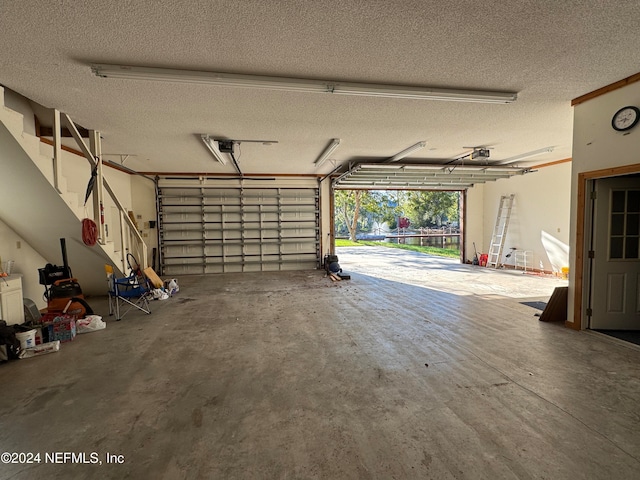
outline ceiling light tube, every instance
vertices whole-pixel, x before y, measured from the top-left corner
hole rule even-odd
[[[208,135],[202,133],[201,138],[203,142],[207,148],[216,160],[223,165],[227,165],[227,161],[222,155],[222,154],[216,146],[215,147],[214,140]]]
[[[391,98],[420,99],[488,103],[511,103],[517,99],[517,93],[511,92],[451,89],[383,84],[342,82],[282,77],[226,73],[222,72],[199,71],[105,64],[93,64],[90,69],[96,76],[104,78],[162,81],[196,84],[207,84],[224,86],[262,88],[280,90],[339,94],[340,95],[369,96]]]
[[[325,150],[315,162],[316,167],[320,167],[329,157],[337,148],[340,144],[341,140],[338,138],[334,138],[329,145]]]
[[[540,149],[514,156],[503,160],[497,163],[497,165],[504,165],[514,163],[526,159],[540,155],[548,153],[552,153],[554,151],[554,147],[547,147]]]
[[[332,93],[344,95],[369,96],[392,98],[415,99],[423,99],[449,101],[484,103],[511,103],[517,99],[517,93],[511,92],[500,92],[431,88],[407,86],[365,84],[345,83],[337,83]]]
[[[406,157],[418,150],[419,150],[425,147],[427,143],[426,141],[421,141],[396,154],[387,161],[394,162]]]

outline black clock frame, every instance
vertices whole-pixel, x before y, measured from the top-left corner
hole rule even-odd
[[[621,108],[613,115],[611,123],[613,129],[620,132],[628,131],[637,125],[640,120],[640,108],[633,106],[626,106]],[[620,128],[616,126],[615,122],[618,115],[623,111],[629,109],[635,110],[636,115],[635,119],[630,125]]]

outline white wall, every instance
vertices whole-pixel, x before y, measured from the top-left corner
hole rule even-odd
[[[131,193],[131,201],[132,209],[136,217],[136,221],[144,241],[147,245],[148,251],[148,265],[153,266],[152,258],[153,248],[158,248],[157,235],[157,228],[150,228],[150,221],[157,221],[155,184],[151,179],[135,175],[130,177]],[[158,266],[156,260],[156,270],[159,270]]]
[[[34,113],[31,107],[29,100],[22,96],[8,89],[4,89],[4,102],[5,106],[13,110],[22,114],[24,118],[23,121],[23,127],[25,132],[31,135],[35,135],[35,128]]]
[[[330,205],[331,187],[331,179],[326,179],[320,186],[320,196],[321,200],[320,209],[321,222],[320,229],[320,237],[322,249],[320,262],[322,262],[325,255],[331,251],[332,247],[331,239],[330,235],[332,226],[331,221],[332,217]]]
[[[621,108],[628,105],[640,106],[640,83],[635,83],[625,87],[587,101],[574,107],[574,125],[573,156],[574,160],[572,174],[573,186],[577,186],[578,173],[603,169],[603,168],[620,166],[640,163],[640,125],[625,134],[615,131],[611,126],[611,121],[615,112]]]
[[[484,185],[484,199],[483,248],[487,251],[495,225],[501,196],[515,193],[515,198],[504,248],[504,254],[508,253],[512,247],[532,252],[532,268],[548,272],[559,272],[570,264],[568,258],[570,226],[570,198],[571,162],[541,168],[521,176],[489,182]],[[502,259],[506,265],[514,265],[514,254],[508,259]]]
[[[43,299],[44,286],[40,285],[38,279],[38,269],[44,267],[48,261],[36,252],[26,241],[0,220],[0,256],[3,263],[10,259],[15,262],[11,273],[18,273],[23,275],[22,279],[23,297],[29,298],[35,302],[39,309],[46,307],[46,303]],[[63,263],[59,260],[58,264]]]
[[[615,131],[611,126],[611,119],[616,111],[627,105],[640,106],[640,83],[634,83],[589,100],[574,107],[573,164],[571,175],[571,197],[572,201],[570,214],[571,222],[570,244],[575,246],[576,238],[576,224],[584,219],[577,219],[577,203],[578,177],[580,173],[600,170],[612,167],[619,167],[627,165],[640,164],[640,125],[625,134]],[[575,280],[574,276],[575,268],[575,249],[572,249],[570,261],[569,296],[568,321],[572,323],[574,318]]]
[[[484,184],[480,184],[467,190],[466,215],[464,222],[464,228],[466,243],[465,248],[467,260],[472,260],[474,256],[474,242],[478,254],[487,252],[488,248],[488,240],[485,244],[484,237],[484,221],[485,217],[484,210]]]

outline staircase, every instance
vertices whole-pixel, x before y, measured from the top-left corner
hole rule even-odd
[[[1,219],[49,262],[58,265],[62,263],[59,238],[66,238],[69,262],[73,272],[87,294],[100,295],[106,292],[105,262],[114,265],[119,275],[129,273],[125,255],[130,252],[146,267],[146,246],[132,223],[127,211],[115,196],[105,199],[105,205],[115,206],[120,214],[120,222],[113,222],[113,227],[119,229],[118,242],[108,241],[106,236],[91,248],[83,244],[81,220],[85,218],[95,218],[91,198],[84,207],[84,194],[90,176],[92,159],[84,159],[65,152],[65,162],[73,155],[73,162],[84,162],[83,168],[88,172],[84,181],[78,185],[70,185],[66,177],[58,175],[56,189],[53,147],[41,141],[39,137],[25,132],[23,115],[5,106],[5,90],[0,88],[0,182]],[[109,195],[113,193],[105,179],[104,186]]]

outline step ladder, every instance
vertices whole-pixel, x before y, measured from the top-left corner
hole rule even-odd
[[[501,260],[502,256],[514,199],[515,194],[501,196],[495,227],[492,236],[488,255],[487,266],[488,267],[498,268],[502,266]]]

